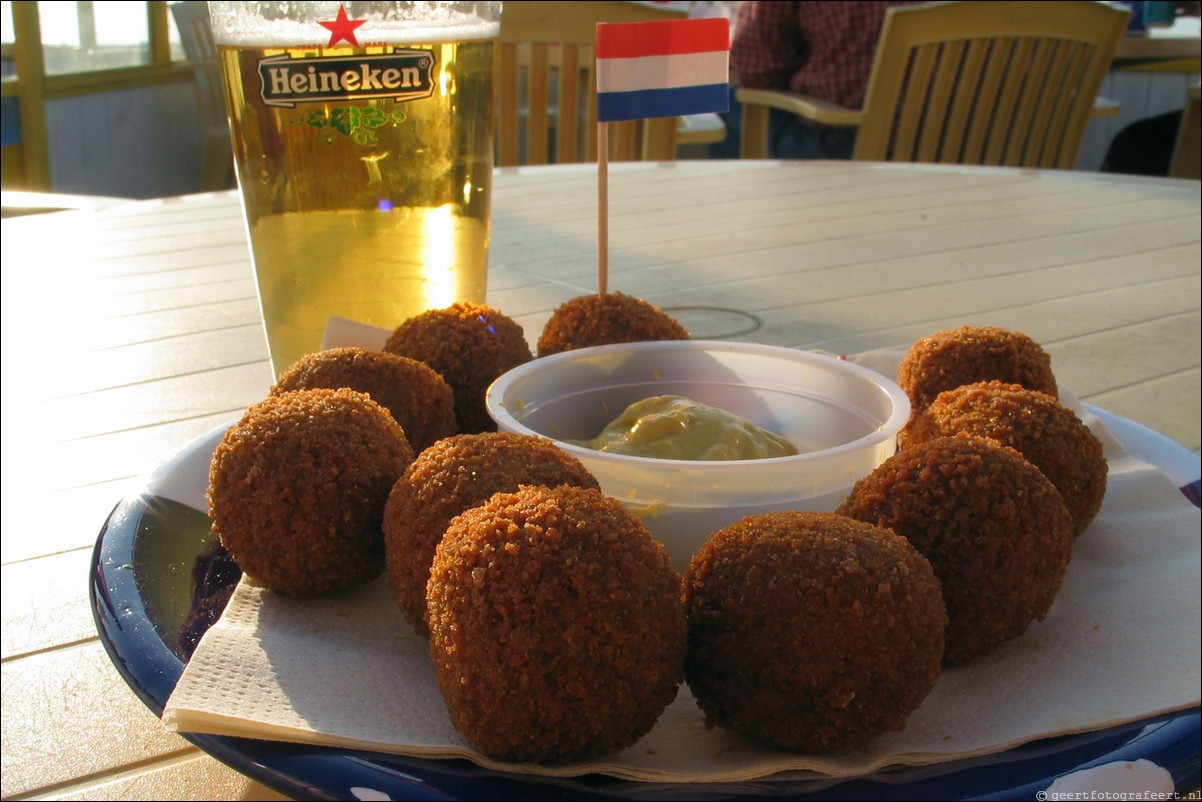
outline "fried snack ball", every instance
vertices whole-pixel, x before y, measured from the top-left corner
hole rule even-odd
[[[325,350],[304,356],[285,371],[271,391],[275,394],[301,389],[323,388],[336,389],[344,387],[366,393],[374,400],[387,409],[402,427],[412,449],[419,452],[437,440],[456,433],[453,396],[450,387],[437,372],[423,362],[394,354],[357,347],[343,347]]]
[[[426,586],[435,550],[451,520],[463,511],[484,502],[495,493],[516,491],[520,485],[570,485],[599,489],[597,481],[583,463],[545,439],[531,435],[491,432],[459,435],[444,439],[423,451],[396,481],[388,496],[383,522],[386,560],[391,593],[417,633],[428,635],[426,619]]]
[[[918,708],[940,675],[947,618],[939,584],[928,561],[904,539],[886,529],[829,513],[779,512],[745,518],[713,534],[691,561],[684,577],[684,597],[688,622],[687,682],[710,726],[721,726],[768,745],[796,751],[823,752],[857,746],[886,731],[902,729],[907,716]]]
[[[303,390],[273,395],[255,405],[225,433],[211,460],[208,499],[213,529],[242,570],[259,585],[291,596],[312,596],[340,591],[372,580],[385,569],[381,519],[390,488],[414,457],[400,425],[368,395],[344,388]]]
[[[507,371],[533,358],[523,330],[513,319],[486,305],[464,302],[443,309],[429,310],[408,319],[395,329],[386,342],[384,351],[426,363],[445,379],[453,392],[458,433],[475,433],[496,430],[496,426],[488,414],[485,403],[485,392],[492,381]]]
[[[659,308],[642,299],[616,292],[602,295],[587,295],[573,298],[556,309],[542,331],[537,343],[538,356],[543,356],[584,347],[629,342],[690,339],[689,332],[677,321]]]
[[[1106,489],[1108,469],[1101,442],[1078,417],[1075,412],[1047,394],[996,380],[965,385],[940,393],[928,407],[918,413],[911,426],[907,443],[915,443],[962,432],[992,439],[1017,450],[1055,485],[1074,519],[1075,534],[1079,536],[1092,521],[1101,507]]]
[[[1050,358],[1040,345],[1022,333],[994,327],[963,326],[958,328],[942,331],[921,339],[911,346],[901,360],[897,374],[898,384],[908,395],[915,412],[932,402],[939,393],[966,384],[995,379],[1020,385],[1058,398],[1057,383],[1051,369]]]
[[[1058,491],[1046,477],[1015,450],[988,439],[961,435],[938,438],[903,448],[855,485],[837,513],[891,529],[908,540],[928,559],[941,582],[949,620],[944,661],[950,665],[988,654],[1005,641],[1021,636],[1032,622],[1044,620],[1062,583],[1074,543],[1074,522]]]
[[[675,696],[683,676],[686,625],[679,580],[665,549],[621,503],[591,488],[524,487],[515,493],[502,493],[456,517],[436,551],[428,585],[430,651],[440,689],[455,728],[479,751],[501,760],[553,764],[614,753],[631,745],[648,732]]]

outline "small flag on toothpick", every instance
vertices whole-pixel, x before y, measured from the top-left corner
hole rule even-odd
[[[598,140],[598,290],[604,296],[608,288],[608,123],[653,118],[672,117],[728,111],[729,107],[728,57],[729,53],[729,23],[723,18],[699,18],[635,23],[602,23],[597,25],[596,65]]]
[[[597,64],[598,122],[607,122],[727,111],[729,107],[729,80],[728,76],[729,24],[724,18],[701,18],[637,23],[598,24],[597,29]]]

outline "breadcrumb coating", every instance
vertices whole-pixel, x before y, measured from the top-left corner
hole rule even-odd
[[[439,374],[423,362],[394,354],[357,347],[345,347],[325,350],[304,356],[282,373],[271,392],[277,394],[294,390],[321,388],[336,389],[344,387],[366,393],[375,401],[386,408],[403,428],[412,449],[419,452],[437,440],[456,433],[453,396],[450,387]]]
[[[452,436],[437,443],[419,454],[395,483],[389,495],[383,522],[388,576],[392,595],[417,633],[428,635],[426,619],[426,586],[435,550],[451,520],[463,511],[488,500],[494,493],[516,491],[520,485],[570,485],[599,489],[598,482],[583,464],[548,440],[531,435],[495,432]]]
[[[1074,519],[1076,535],[1080,535],[1094,519],[1102,505],[1107,483],[1108,467],[1101,442],[1072,410],[1048,394],[995,380],[965,385],[942,393],[913,420],[907,443],[914,443],[962,433],[989,438],[1016,449],[1055,485]]]
[[[542,331],[537,343],[538,356],[543,356],[584,347],[629,342],[690,339],[689,332],[677,321],[659,308],[642,299],[616,292],[603,295],[587,295],[573,298],[556,309]]]
[[[533,358],[523,330],[513,319],[486,305],[464,302],[442,309],[428,311],[408,319],[395,329],[385,344],[384,351],[424,362],[440,374],[453,390],[458,433],[474,433],[497,430],[495,423],[487,413],[485,393],[490,384],[503,373]]]
[[[392,486],[414,457],[401,427],[386,410],[364,394],[344,388],[302,390],[273,395],[255,405],[224,436],[211,459],[208,498],[213,527],[227,551],[249,577],[262,586],[292,596],[311,596],[339,591],[372,580],[384,570],[384,546],[381,525],[385,503]]]
[[[438,547],[428,583],[432,661],[454,727],[481,752],[503,760],[552,764],[610,754],[632,745],[650,730],[676,694],[684,673],[685,616],[680,597],[680,576],[673,570],[667,552],[619,502],[594,489],[526,487],[515,493],[503,493],[455,518]]]
[[[938,438],[903,448],[857,483],[837,513],[891,529],[908,540],[928,559],[941,582],[949,619],[944,662],[958,663],[990,653],[1005,641],[1021,636],[1032,622],[1044,620],[1062,583],[1071,556],[1074,539],[1074,522],[1058,491],[1046,477],[1015,450],[983,438],[961,435]]]
[[[897,375],[899,386],[907,393],[916,412],[931,403],[939,393],[966,384],[995,379],[1020,385],[1058,398],[1058,388],[1049,357],[1042,347],[1025,334],[995,327],[963,326],[933,334],[918,341],[909,348],[900,363]]]
[[[689,625],[686,679],[710,726],[724,727],[771,746],[806,752],[824,752],[857,746],[886,731],[902,729],[907,716],[918,708],[940,675],[947,618],[939,584],[928,561],[904,539],[886,529],[828,513],[786,512],[748,517],[712,535],[691,562],[684,577],[684,597]]]

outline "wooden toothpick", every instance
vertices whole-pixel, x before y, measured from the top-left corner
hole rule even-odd
[[[602,296],[607,295],[608,250],[608,123],[598,121],[597,152],[598,176],[598,294]]]

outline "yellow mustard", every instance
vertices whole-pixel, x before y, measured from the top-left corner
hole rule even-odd
[[[729,412],[702,404],[680,396],[655,396],[632,404],[597,436],[591,440],[572,442],[600,451],[645,457],[680,460],[741,460],[788,456],[798,453],[796,448],[783,437],[763,429]]]

